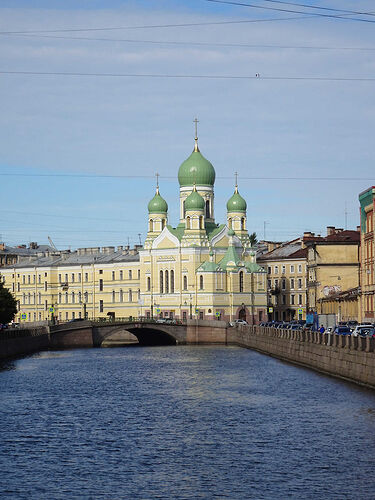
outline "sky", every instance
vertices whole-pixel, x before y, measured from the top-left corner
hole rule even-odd
[[[194,117],[198,118],[199,150],[215,166],[215,221],[226,222],[226,203],[234,191],[234,172],[238,172],[240,194],[248,201],[248,231],[257,233],[259,239],[290,240],[310,231],[325,235],[326,225],[354,229],[359,223],[358,193],[373,185],[375,106],[375,17],[316,9],[266,0],[242,0],[253,7],[202,0],[176,1],[64,0],[0,0],[0,174],[2,209],[0,239],[10,246],[36,241],[48,245],[48,235],[58,248],[136,244],[145,240],[147,229],[147,205],[155,191],[155,172],[160,173],[160,192],[169,204],[169,224],[178,225],[179,201],[178,168],[194,148]],[[292,3],[371,13],[372,0],[292,0]],[[272,8],[305,13],[284,12]]]

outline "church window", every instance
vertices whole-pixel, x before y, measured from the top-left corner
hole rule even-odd
[[[199,219],[200,221],[200,229],[204,229],[204,217],[202,216],[201,215]]]
[[[167,269],[165,272],[165,293],[169,293],[169,273]]]
[[[245,218],[241,218],[241,230],[245,230]]]
[[[149,231],[152,232],[153,232],[153,219],[150,219],[149,224]]]
[[[229,229],[232,229],[232,218],[229,218],[228,221],[228,225]]]
[[[244,290],[243,281],[243,271],[240,271],[239,276],[239,290],[241,294]]]
[[[162,219],[162,229],[164,229],[166,225],[166,220],[164,219]]]
[[[183,278],[183,289],[186,290],[188,289],[188,282],[186,274]]]
[[[147,291],[150,291],[151,289],[151,281],[150,277],[147,277]]]
[[[186,219],[186,228],[189,229],[190,229],[190,219],[189,215]]]
[[[204,280],[203,275],[200,275],[200,289],[203,290],[204,286]]]
[[[171,293],[174,293],[174,272],[175,271],[171,270],[170,275],[170,289]]]
[[[206,214],[206,218],[210,218],[210,204],[209,200],[206,200],[205,206],[206,210],[205,212]]]
[[[163,281],[164,275],[163,271],[160,271],[160,294],[163,294],[164,290]]]

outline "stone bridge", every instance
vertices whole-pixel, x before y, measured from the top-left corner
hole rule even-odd
[[[120,321],[108,322],[80,321],[63,324],[51,327],[50,332],[50,347],[100,347],[105,339],[119,332],[129,332],[137,338],[139,345],[162,345],[216,343],[221,344],[226,343],[227,333],[227,325],[225,321],[189,320],[184,324],[176,324],[158,323],[152,320],[148,321]]]

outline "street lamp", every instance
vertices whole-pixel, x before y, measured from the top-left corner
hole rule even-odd
[[[189,294],[190,301],[189,305],[190,313],[190,319],[192,319],[192,296],[193,295]]]

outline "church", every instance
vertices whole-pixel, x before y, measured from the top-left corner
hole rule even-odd
[[[137,245],[134,250],[128,247],[80,248],[75,251],[59,251],[52,249],[23,258],[1,270],[5,284],[17,299],[19,311],[15,321],[35,322],[53,318],[64,321],[80,318],[118,318],[137,317],[179,319],[219,319],[229,321],[242,318],[252,325],[266,319],[267,306],[266,272],[256,261],[256,252],[252,247],[247,228],[247,203],[238,191],[237,180],[233,194],[227,202],[227,221],[222,224],[216,223],[214,197],[215,168],[200,152],[196,132],[193,152],[181,165],[178,172],[180,191],[180,219],[175,228],[168,221],[168,205],[161,195],[157,181],[156,192],[148,205],[148,229],[146,238],[143,246]]]

